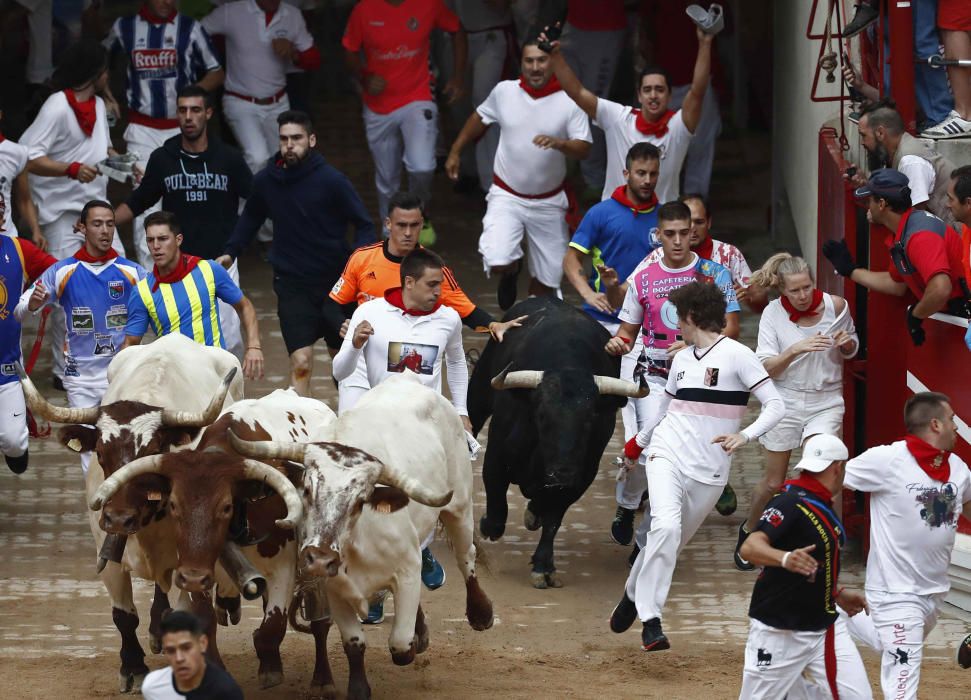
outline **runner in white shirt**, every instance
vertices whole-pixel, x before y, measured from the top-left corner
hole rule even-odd
[[[582,85],[558,49],[558,42],[553,42],[552,67],[564,90],[605,133],[607,156],[606,176],[602,199],[608,198],[617,187],[623,184],[621,177],[622,165],[629,149],[635,142],[648,141],[661,150],[661,169],[656,191],[659,202],[664,203],[678,199],[680,173],[691,138],[700,120],[704,95],[709,88],[713,35],[705,34],[699,27],[696,31],[699,45],[691,86],[678,111],[669,110],[671,87],[667,74],[662,68],[651,66],[641,71],[638,84],[637,98],[641,108],[637,109],[599,97]]]
[[[760,320],[756,355],[774,381],[786,405],[786,416],[778,425],[759,439],[767,453],[765,473],[753,491],[751,506],[747,521],[740,526],[734,558],[736,569],[747,571],[756,568],[739,555],[739,549],[749,533],[756,528],[765,505],[784,483],[791,453],[815,434],[841,436],[844,411],[843,390],[843,362],[855,356],[860,344],[846,300],[815,288],[811,270],[804,259],[781,252],[769,258],[753,277],[757,286],[765,289],[774,288],[781,296],[767,306]],[[834,501],[838,513],[841,505],[840,493],[835,493]]]
[[[691,539],[718,500],[728,479],[733,451],[772,428],[784,415],[783,403],[766,372],[751,350],[721,333],[725,325],[726,299],[721,289],[714,284],[695,281],[673,290],[668,298],[679,319],[680,332],[688,346],[674,356],[661,405],[654,422],[643,427],[625,446],[625,457],[634,462],[647,447],[646,471],[650,494],[651,528],[626,580],[625,593],[610,617],[611,631],[624,633],[637,618],[643,621],[642,648],[649,652],[671,647],[661,628],[662,611],[670,588],[678,554]],[[763,407],[758,419],[739,433],[750,393],[754,393]],[[624,339],[614,336],[606,345],[606,351],[617,355],[630,349]]]
[[[12,237],[18,237],[18,232],[11,215],[14,199],[22,217],[30,230],[30,235],[24,238],[32,238],[35,244],[43,250],[46,249],[46,243],[38,222],[36,210],[33,204],[26,167],[29,159],[29,150],[26,146],[4,138],[0,131],[0,200],[4,205],[4,213],[0,220],[0,233]],[[4,113],[0,108],[0,121]]]
[[[948,569],[960,515],[971,516],[971,470],[961,458],[952,453],[957,437],[955,414],[946,395],[934,392],[918,392],[905,403],[904,419],[907,435],[900,441],[872,448],[848,462],[843,486],[870,494],[870,544],[865,587],[871,617],[856,616],[850,620],[850,630],[863,639],[872,638],[872,630],[854,628],[871,620],[881,647],[881,686],[886,699],[910,700],[917,697],[924,639],[934,629],[941,604],[950,588]]]
[[[466,429],[471,431],[466,404],[468,373],[462,342],[460,317],[455,310],[440,303],[444,264],[439,256],[427,249],[417,248],[402,260],[400,270],[402,287],[386,291],[384,298],[367,301],[355,310],[340,350],[333,360],[333,377],[341,382],[353,374],[362,354],[366,364],[369,384],[373,388],[390,375],[408,370],[417,373],[423,384],[440,392],[442,388],[441,371],[444,358],[452,404],[461,417]]]
[[[587,118],[562,90],[553,75],[549,56],[532,41],[522,48],[521,79],[500,82],[471,116],[454,142],[446,164],[446,172],[451,179],[458,180],[461,150],[482,136],[491,123],[500,126],[500,137],[479,247],[487,274],[502,274],[498,294],[500,307],[505,310],[515,302],[517,278],[524,253],[521,244],[525,232],[529,243],[530,295],[550,295],[558,292],[563,273],[562,264],[569,241],[569,232],[565,217],[568,205],[563,183],[566,176],[566,157],[584,159],[589,152],[592,139]],[[622,178],[623,158],[618,171]]]

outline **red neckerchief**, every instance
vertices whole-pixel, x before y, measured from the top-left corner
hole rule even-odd
[[[0,143],[2,143],[5,139],[1,131],[0,134]]]
[[[100,257],[95,257],[90,254],[84,246],[83,246],[72,256],[80,261],[95,264],[103,264],[114,258],[118,257],[118,253],[114,249],[110,249],[106,254]]]
[[[611,198],[632,210],[635,216],[640,213],[645,213],[651,211],[658,203],[656,194],[652,193],[652,197],[651,201],[645,204],[636,204],[627,196],[626,187],[627,186],[623,185],[616,188],[611,197]]]
[[[539,99],[562,90],[562,87],[554,74],[547,83],[542,88],[534,88],[527,83],[525,79],[521,76],[519,82],[520,87],[529,95],[534,99]]]
[[[178,262],[172,271],[165,275],[161,275],[156,264],[153,268],[152,274],[156,279],[151,291],[155,292],[161,283],[172,284],[180,281],[194,269],[202,258],[182,253],[179,258]]]
[[[275,14],[275,12],[264,11],[265,17],[265,26],[269,26]]]
[[[138,13],[141,18],[152,24],[157,25],[174,22],[178,12],[175,8],[172,10],[171,14],[166,17],[161,17],[152,12],[150,8],[146,5],[142,5]]]
[[[632,110],[636,116],[635,122],[635,126],[639,132],[647,136],[653,136],[659,138],[663,137],[668,131],[668,123],[672,117],[677,113],[672,110],[668,110],[659,120],[652,122],[648,121],[643,115],[642,111],[638,109]]]
[[[400,287],[387,290],[384,295],[385,300],[393,306],[401,310],[404,315],[419,316],[426,316],[431,314],[438,310],[442,304],[440,298],[436,303],[432,310],[426,311],[406,308],[403,301],[402,289]]]
[[[713,241],[710,235],[706,237],[705,241],[701,243],[695,248],[693,250],[701,259],[712,260],[713,250]]]
[[[816,310],[823,301],[823,292],[818,289],[814,289],[811,301],[807,309],[803,311],[796,309],[785,295],[780,296],[782,306],[789,315],[789,319],[794,323],[798,322],[800,319],[817,315],[821,312]]]
[[[802,476],[794,479],[786,480],[783,485],[783,489],[787,486],[791,486],[802,489],[819,497],[826,503],[831,503],[833,497],[831,492],[814,477],[803,474]]]
[[[920,438],[908,433],[904,438],[909,452],[914,458],[921,469],[932,479],[945,483],[949,481],[950,471],[949,458],[951,453],[934,447]]]
[[[92,135],[96,121],[96,101],[94,96],[83,102],[78,101],[72,89],[65,89],[64,92],[69,105],[75,115],[79,126],[86,136]]]

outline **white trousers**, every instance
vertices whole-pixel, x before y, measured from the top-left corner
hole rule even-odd
[[[402,162],[409,175],[409,190],[421,197],[427,206],[430,195],[431,181],[436,167],[435,147],[438,131],[438,109],[433,101],[416,101],[403,106],[387,114],[379,114],[364,107],[363,116],[368,146],[375,164],[375,182],[378,199],[379,218],[383,222],[388,214],[388,201],[401,187]]]
[[[48,253],[59,260],[66,258],[74,254],[85,243],[83,235],[74,230],[80,211],[65,213],[53,221],[42,226],[42,232],[48,243]],[[48,318],[46,332],[50,338],[52,353],[53,374],[62,379],[64,378],[64,351],[66,339],[65,314],[60,304],[55,304]],[[111,247],[120,255],[125,257],[125,249],[117,232]]]
[[[681,194],[701,194],[707,198],[709,191],[716,141],[721,131],[721,118],[717,98],[710,84],[703,99],[701,117],[691,140],[682,167],[683,185],[680,189]],[[671,94],[669,109],[676,110],[682,106],[683,100],[691,85],[675,86]]]
[[[602,99],[608,97],[627,29],[607,31],[584,31],[566,23],[562,36],[562,48],[564,56],[584,87]],[[598,127],[592,125],[593,142],[589,156],[580,162],[581,171],[587,186],[600,191],[604,186],[607,159],[604,132]]]
[[[87,379],[83,382],[79,382],[69,377],[64,380],[68,404],[72,408],[85,408],[99,405],[108,386],[107,375],[99,381]],[[80,457],[83,476],[86,478],[91,458],[91,452],[83,452]]]
[[[643,545],[632,567],[626,583],[627,597],[635,602],[639,619],[643,621],[661,617],[672,580],[679,553],[696,532],[721,495],[723,487],[699,482],[687,477],[680,468],[667,458],[655,456],[647,461],[647,479],[650,492],[651,524]]]
[[[562,263],[569,243],[569,232],[565,217],[568,204],[566,194],[562,192],[545,199],[523,199],[493,184],[486,197],[487,209],[483,221],[483,230],[478,247],[487,275],[493,267],[507,265],[521,259],[524,255],[522,244],[523,236],[527,237],[529,246],[528,269],[531,276],[547,287],[559,290],[563,272]]]
[[[0,454],[11,457],[20,457],[28,448],[28,433],[25,401],[20,381],[15,381],[0,385]]]
[[[126,129],[124,135],[127,151],[138,153],[139,157],[137,165],[144,172],[151,153],[162,146],[165,141],[173,136],[181,134],[179,128],[163,129],[157,129],[139,124],[130,123]],[[161,209],[161,203],[157,203],[135,218],[132,224],[134,251],[138,263],[147,270],[151,270],[154,265],[154,261],[147,247],[144,226],[144,220],[150,214]]]

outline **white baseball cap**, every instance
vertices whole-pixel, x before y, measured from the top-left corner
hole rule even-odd
[[[816,473],[822,472],[834,462],[848,459],[848,449],[840,439],[833,435],[821,434],[810,438],[804,445],[802,458],[795,468],[801,470]]]

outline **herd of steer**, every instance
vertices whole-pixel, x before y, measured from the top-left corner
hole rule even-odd
[[[149,632],[152,652],[160,651],[159,621],[169,607],[193,610],[204,619],[210,639],[209,657],[220,664],[215,625],[240,622],[240,596],[264,601],[264,617],[253,636],[262,688],[283,682],[280,646],[288,625],[314,635],[316,654],[312,689],[329,697],[336,691],[325,648],[331,621],[338,625],[349,664],[348,697],[368,697],[362,624],[371,596],[389,589],[396,603],[389,644],[393,662],[405,666],[428,647],[428,632],[420,602],[421,542],[441,521],[466,584],[466,617],[475,630],[487,630],[493,623],[492,603],[477,582],[473,511],[473,475],[466,432],[450,402],[405,373],[372,388],[354,409],[338,417],[322,402],[280,389],[260,399],[244,399],[239,363],[233,355],[174,334],[121,352],[109,366],[109,386],[100,406],[80,409],[54,406],[22,375],[28,405],[34,415],[63,425],[59,440],[71,450],[96,453],[86,484],[91,528],[98,546],[100,575],[111,599],[113,620],[121,636],[120,689],[136,692],[148,670],[136,632],[139,620],[132,593],[132,576],[156,583]],[[476,432],[493,416],[484,470],[488,506],[479,528],[491,540],[502,535],[507,515],[506,488],[516,482],[527,498],[526,527],[544,530],[533,560],[533,586],[561,585],[553,565],[553,539],[566,510],[591,484],[624,399],[647,391],[618,379],[619,362],[602,351],[607,331],[560,301],[531,299],[515,307],[509,314],[530,314],[524,328],[485,350],[470,383],[470,417]],[[550,338],[558,338],[557,352],[550,352]],[[179,595],[173,607],[168,593]]]

